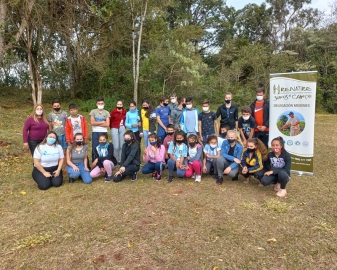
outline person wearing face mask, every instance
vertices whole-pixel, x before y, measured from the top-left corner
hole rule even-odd
[[[186,178],[190,178],[195,176],[195,182],[201,182],[201,176],[203,160],[203,150],[202,146],[198,142],[198,138],[195,134],[190,134],[187,140],[188,142],[188,154],[185,160],[184,159],[185,167],[185,176]]]
[[[86,120],[83,116],[78,113],[78,109],[76,104],[72,103],[70,104],[69,105],[69,112],[70,116],[67,119],[65,127],[66,136],[66,140],[69,147],[70,146],[74,143],[74,138],[75,134],[79,133],[83,134],[84,138],[84,143],[87,144],[88,142],[89,134],[88,129],[88,125]]]
[[[90,121],[92,128],[92,160],[94,160],[94,152],[99,143],[98,139],[101,134],[106,134],[104,135],[108,136],[108,129],[110,126],[110,115],[108,111],[104,110],[104,98],[100,97],[96,99],[96,103],[97,109],[95,109],[91,110],[89,114],[90,116]]]
[[[198,118],[198,117],[200,113],[198,109],[193,107],[193,100],[191,97],[187,97],[189,98],[186,98],[186,107],[183,111],[181,117],[180,124],[181,130],[183,130],[186,134],[187,132],[187,137],[192,134],[198,136],[199,131]]]
[[[55,99],[52,101],[52,105],[53,111],[48,114],[47,119],[49,123],[49,130],[55,131],[58,136],[58,140],[65,153],[66,153],[67,145],[66,140],[65,129],[66,123],[68,116],[67,112],[62,110],[61,107],[61,103],[59,99]]]
[[[205,144],[206,144],[206,140],[208,136],[212,135],[219,134],[219,126],[216,115],[214,112],[210,111],[210,105],[208,100],[207,99],[202,102],[202,106],[203,112],[202,112],[198,115],[199,131],[199,137],[201,141]]]
[[[110,127],[111,131],[112,141],[114,145],[114,155],[118,161],[119,163],[121,159],[121,154],[122,146],[124,142],[125,125],[126,115],[127,111],[123,108],[123,102],[122,100],[118,100],[116,104],[116,106],[110,113]]]
[[[175,130],[180,130],[180,123],[181,117],[183,110],[186,106],[185,102],[186,102],[184,97],[179,97],[178,101],[178,105],[174,107],[172,111],[171,112],[171,119],[172,123],[174,126]]]
[[[72,145],[68,146],[66,154],[67,165],[66,169],[69,176],[69,183],[73,183],[76,178],[81,177],[81,178],[85,184],[90,184],[92,181],[89,170],[88,165],[87,167],[88,161],[88,147],[85,143],[83,133],[76,133],[74,136],[74,141]]]
[[[147,147],[143,156],[143,161],[147,162],[142,168],[142,173],[144,174],[148,174],[152,173],[152,178],[156,179],[156,181],[160,181],[162,176],[162,172],[165,168],[165,147],[160,141],[157,135],[156,134],[152,134],[150,135],[149,136],[149,141],[150,145]]]
[[[216,164],[217,160],[220,156],[221,151],[221,147],[218,146],[218,141],[217,136],[213,135],[209,135],[206,140],[206,144],[204,148],[203,170],[204,173],[208,173],[212,175],[214,179],[217,179],[218,174]]]
[[[163,144],[165,148],[165,160],[167,164],[169,157],[168,151],[170,143],[174,140],[174,135],[175,131],[174,126],[173,124],[169,124],[167,127],[167,134],[164,140]]]
[[[111,181],[113,177],[112,173],[115,168],[117,165],[117,161],[113,154],[113,148],[114,150],[113,144],[112,144],[108,142],[108,138],[106,134],[101,134],[99,137],[99,145],[95,148],[93,161],[92,166],[94,168],[90,173],[90,177],[92,178],[96,178],[102,176],[100,175],[105,175],[105,182],[111,182]]]
[[[262,141],[257,138],[251,138],[247,140],[247,144],[243,151],[241,159],[240,170],[241,168],[241,173],[244,177],[245,178],[244,183],[249,183],[249,179],[250,175],[254,175],[255,178],[260,179],[261,179],[260,173],[258,172],[262,172],[264,167],[264,161],[267,160],[268,151]]]
[[[151,134],[155,134],[156,132],[156,115],[155,111],[150,105],[150,101],[147,99],[143,99],[142,104],[142,108],[139,112],[139,116],[141,123],[139,127],[140,137],[142,137],[144,141],[145,150],[149,145],[149,143],[148,136]]]
[[[255,120],[251,115],[251,111],[250,107],[246,106],[245,106],[241,108],[242,115],[238,121],[238,126],[241,138],[244,146],[246,146],[247,142],[247,140],[253,138],[254,132],[254,128],[256,128],[256,125]]]
[[[255,119],[257,127],[254,129],[255,137],[259,138],[265,145],[268,149],[269,131],[269,101],[265,99],[265,92],[264,88],[257,88],[256,91],[256,100],[250,105],[252,118],[253,117]]]
[[[164,141],[166,134],[167,131],[166,126],[171,123],[171,119],[170,117],[171,111],[169,107],[168,106],[168,102],[169,102],[167,97],[163,96],[160,100],[160,104],[155,110],[158,126],[158,132],[157,134],[162,142]]]
[[[284,145],[284,141],[282,137],[276,137],[271,142],[272,151],[268,153],[266,165],[266,171],[261,179],[261,182],[263,186],[274,184],[274,190],[277,191],[276,196],[280,197],[284,197],[287,195],[286,186],[290,179],[291,161],[291,157],[289,153],[285,150]]]
[[[233,105],[232,102],[232,93],[228,92],[225,95],[225,104],[219,106],[217,110],[216,115],[217,119],[220,115],[221,116],[220,125],[229,125],[229,126],[231,130],[239,128],[238,127],[238,110],[237,106]]]
[[[229,130],[227,133],[227,140],[224,141],[221,148],[221,156],[217,160],[217,164],[218,178],[216,182],[220,186],[223,182],[223,175],[228,175],[234,181],[238,180],[239,165],[241,162],[241,157],[243,148],[241,144],[237,140],[237,134],[235,130]]]
[[[224,140],[226,140],[227,133],[228,129],[229,131],[230,129],[228,125],[221,125],[220,128],[220,135],[218,137],[218,145],[220,148],[221,150],[222,145]]]
[[[171,92],[170,98],[170,102],[168,106],[169,106],[171,112],[172,114],[173,109],[177,106],[178,106],[177,94],[173,92],[172,94]]]
[[[140,143],[141,139],[139,130],[141,126],[141,117],[139,114],[139,112],[136,106],[137,106],[135,101],[131,101],[129,105],[129,110],[126,114],[126,118],[125,123],[126,127],[130,130],[132,130],[138,142]]]
[[[123,180],[127,176],[131,176],[131,181],[136,181],[138,178],[138,172],[140,168],[140,155],[141,151],[139,143],[136,139],[135,135],[132,130],[127,130],[124,135],[124,143],[122,149],[122,154],[121,158],[120,167],[113,177],[113,182],[119,182]]]
[[[49,127],[48,120],[47,122],[46,114],[44,114],[43,107],[41,104],[36,104],[34,107],[32,114],[26,120],[24,124],[23,131],[23,147],[30,150],[32,156],[33,156],[36,146],[43,141],[48,131]]]
[[[35,148],[33,156],[34,164],[34,168],[32,174],[33,180],[37,183],[39,190],[46,190],[53,186],[58,187],[62,185],[63,181],[62,167],[64,159],[64,155],[62,147],[58,144],[57,134],[53,131],[49,131],[42,142]]]

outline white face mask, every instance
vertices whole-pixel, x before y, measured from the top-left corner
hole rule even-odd
[[[256,96],[256,100],[261,101],[263,100],[263,96]]]
[[[217,144],[210,144],[211,149],[212,148],[216,148],[217,146]]]
[[[190,105],[186,105],[186,107],[187,109],[191,109],[192,108],[192,104],[188,104]]]
[[[36,115],[40,115],[39,116],[43,114],[43,110],[36,110]]]
[[[176,103],[177,100],[173,98],[174,99],[169,100],[172,102],[170,103],[174,103],[172,104]]]
[[[97,108],[101,110],[104,109],[104,105],[97,105]]]
[[[250,117],[251,116],[242,116],[244,120],[248,120]]]
[[[209,110],[209,107],[202,107],[203,111],[205,112]]]

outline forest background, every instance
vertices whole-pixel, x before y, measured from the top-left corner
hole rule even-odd
[[[217,104],[225,92],[230,91],[235,95],[235,105],[248,105],[254,99],[256,87],[262,86],[268,89],[270,73],[317,70],[319,74],[317,89],[317,110],[332,113],[337,113],[337,73],[337,1],[331,3],[330,10],[326,12],[310,7],[311,0],[267,0],[261,4],[248,4],[241,9],[227,6],[226,1],[218,0],[66,0],[0,0],[0,84],[3,94],[20,89],[24,92],[23,99],[35,103],[41,103],[46,95],[63,99],[76,98],[82,100],[80,109],[91,110],[96,96],[105,96],[107,104],[113,104],[117,98],[138,101],[147,96],[156,105],[160,96],[175,92],[179,95],[192,96],[199,101],[206,98]]]

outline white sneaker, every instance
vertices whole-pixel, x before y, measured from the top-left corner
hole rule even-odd
[[[194,173],[192,176],[193,180],[194,179],[196,178],[196,174]]]
[[[195,179],[195,182],[201,182],[201,175],[197,175]]]

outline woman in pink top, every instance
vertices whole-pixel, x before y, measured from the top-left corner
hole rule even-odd
[[[161,180],[162,172],[165,168],[165,148],[162,144],[158,138],[159,137],[155,134],[150,134],[148,138],[149,140],[150,145],[146,148],[145,153],[143,157],[144,161],[148,163],[142,167],[142,172],[143,174],[147,174],[152,173],[152,177],[156,179],[157,181]]]
[[[25,122],[23,129],[23,147],[26,149],[30,148],[29,149],[33,157],[33,155],[34,151],[37,145],[43,141],[47,133],[49,128],[49,124],[47,120],[46,115],[43,110],[43,106],[40,104],[36,104],[34,107],[32,114],[27,119]]]

